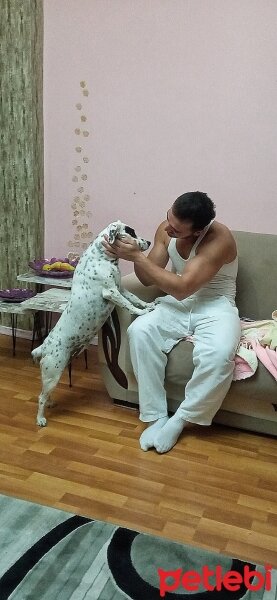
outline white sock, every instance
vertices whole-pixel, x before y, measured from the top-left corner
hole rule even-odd
[[[193,426],[193,424],[186,421],[179,416],[173,415],[167,422],[162,429],[157,432],[154,441],[154,446],[158,453],[164,453],[169,451],[176,443],[180,435],[185,427]]]
[[[165,425],[168,420],[168,416],[161,418],[156,421],[148,426],[143,432],[140,437],[140,446],[143,451],[147,451],[149,448],[154,447],[154,439],[159,430]]]

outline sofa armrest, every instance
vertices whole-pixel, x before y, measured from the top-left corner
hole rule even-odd
[[[127,329],[136,316],[132,314],[126,309],[116,306],[111,315],[103,325],[99,338],[98,348],[99,364],[106,387],[111,397],[123,400],[128,400],[132,389],[136,389],[136,383],[131,362],[127,334]],[[163,294],[157,286],[144,286],[134,273],[122,277],[121,287],[131,292],[146,302],[151,302]]]

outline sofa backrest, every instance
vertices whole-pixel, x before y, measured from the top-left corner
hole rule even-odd
[[[277,309],[277,235],[245,232],[237,231],[232,231],[237,243],[239,262],[236,303],[238,307],[240,316],[255,319],[271,319],[273,310]]]

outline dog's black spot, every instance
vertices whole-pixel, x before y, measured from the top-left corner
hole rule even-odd
[[[125,228],[125,232],[131,236],[131,237],[136,238],[137,238],[137,236],[134,229],[126,225]]]

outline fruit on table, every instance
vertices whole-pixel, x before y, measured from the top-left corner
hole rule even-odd
[[[48,264],[43,265],[42,270],[47,271],[55,270],[56,271],[70,271],[70,272],[75,270],[75,267],[65,262],[57,261],[51,264],[47,263]]]
[[[75,269],[76,268],[68,263],[65,262],[61,263],[62,267],[61,266],[62,270],[70,271],[74,271]]]

